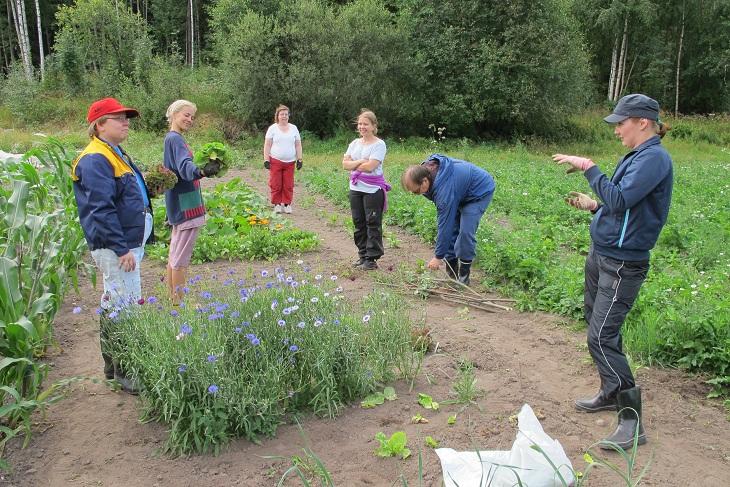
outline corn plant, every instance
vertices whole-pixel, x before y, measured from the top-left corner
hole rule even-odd
[[[47,366],[37,360],[52,340],[51,322],[62,300],[67,280],[77,283],[76,272],[86,247],[83,235],[77,221],[70,175],[70,157],[60,143],[51,140],[48,144],[27,154],[21,162],[7,164],[0,180],[0,209],[4,215],[0,222],[0,356],[4,357],[0,364],[0,445],[21,431],[30,432],[30,415],[41,404],[38,400],[43,380],[47,373]]]

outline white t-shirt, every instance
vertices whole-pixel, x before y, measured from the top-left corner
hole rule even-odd
[[[383,174],[382,164],[386,154],[386,145],[384,141],[380,139],[370,144],[363,144],[362,139],[358,138],[351,142],[345,154],[351,156],[353,160],[365,159],[367,160],[374,159],[380,162],[377,167],[367,174],[375,176]],[[350,183],[350,189],[367,193],[375,193],[381,188],[374,185],[367,184],[359,180],[357,184]]]
[[[272,146],[270,152],[271,157],[283,162],[294,162],[296,159],[296,151],[295,142],[301,139],[298,129],[295,125],[289,123],[287,132],[282,131],[278,124],[272,124],[268,129],[264,138],[273,140]]]

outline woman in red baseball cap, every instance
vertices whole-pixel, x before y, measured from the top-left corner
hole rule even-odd
[[[113,325],[112,308],[136,303],[141,296],[140,263],[144,254],[144,245],[152,235],[152,214],[149,194],[141,172],[120,145],[128,136],[130,118],[139,116],[139,112],[135,109],[124,106],[115,98],[104,98],[93,103],[89,108],[87,116],[88,130],[91,141],[72,164],[73,187],[78,208],[79,219],[96,265],[103,277],[104,293],[101,299],[101,318],[100,323],[101,345],[105,377],[117,379],[125,391],[136,394],[136,387],[125,375],[111,355],[108,340],[110,329]]]

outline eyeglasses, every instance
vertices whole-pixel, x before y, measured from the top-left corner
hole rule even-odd
[[[128,121],[129,120],[127,116],[125,115],[121,115],[117,116],[108,116],[107,119],[110,120],[116,120],[122,122]]]

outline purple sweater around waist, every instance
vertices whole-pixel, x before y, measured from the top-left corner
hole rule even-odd
[[[387,201],[387,192],[391,190],[392,186],[386,181],[383,175],[372,175],[359,171],[352,171],[350,175],[350,180],[353,185],[360,181],[366,184],[377,186],[384,191],[384,203],[383,212],[387,211],[388,204]]]

